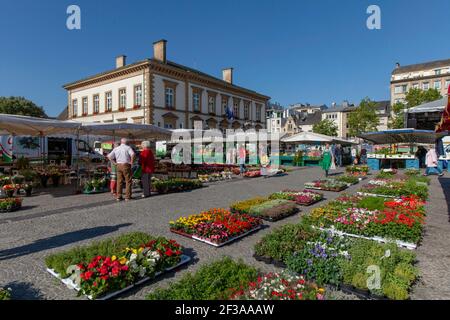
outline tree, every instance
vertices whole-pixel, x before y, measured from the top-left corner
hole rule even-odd
[[[408,109],[425,103],[437,100],[442,98],[440,92],[436,89],[430,89],[425,91],[418,88],[411,88],[407,93],[405,97],[405,103],[398,102],[392,106],[392,112],[393,114],[389,122],[389,128],[395,129],[398,128],[404,128],[404,116],[405,118],[404,108]]]
[[[46,118],[47,116],[42,107],[37,106],[36,104],[31,101],[26,99],[23,97],[0,97],[0,113],[9,114],[30,116],[37,117]]]
[[[404,110],[406,108],[405,104],[401,103],[402,102],[398,102],[392,106],[392,115],[389,120],[388,127],[391,129],[397,129],[404,128],[404,120],[405,115]]]
[[[329,119],[325,119],[313,125],[313,131],[314,133],[323,134],[329,136],[337,136],[338,134],[338,127],[335,123],[335,122]]]
[[[407,93],[405,99],[407,107],[407,108],[411,108],[419,105],[424,103],[434,101],[442,98],[441,94],[440,93],[437,89],[429,89],[425,91],[418,88],[411,88]]]
[[[376,111],[376,107],[377,103],[372,101],[368,98],[363,99],[358,107],[348,115],[348,121],[349,135],[354,137],[359,135],[364,132],[377,131],[377,127],[379,124],[379,119]]]

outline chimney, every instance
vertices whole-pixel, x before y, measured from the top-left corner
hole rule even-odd
[[[400,68],[400,64],[398,61],[396,64],[396,69]]]
[[[125,55],[121,55],[116,57],[116,68],[118,68],[122,67],[126,65],[126,57]]]
[[[233,84],[233,68],[227,68],[222,70],[223,76],[223,80],[231,84]]]
[[[155,59],[163,63],[166,63],[166,48],[167,40],[162,39],[153,43],[154,55],[154,59]]]
[[[342,107],[349,107],[349,102],[346,100],[344,100],[342,105],[344,106]]]

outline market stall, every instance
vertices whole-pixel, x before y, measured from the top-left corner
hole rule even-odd
[[[293,145],[296,147],[295,152],[288,154],[280,155],[280,163],[281,165],[285,164],[299,166],[316,166],[321,164],[321,159],[322,153],[321,146],[327,143],[332,144],[339,144],[343,146],[348,146],[354,144],[353,142],[343,139],[310,132],[303,132],[281,139],[281,142],[287,145]]]
[[[407,129],[395,129],[361,134],[359,137],[376,145],[388,145],[388,147],[384,148],[380,151],[375,153],[369,153],[367,156],[370,169],[375,170],[379,170],[382,168],[401,167],[406,169],[411,168],[419,169],[419,159],[415,156],[414,147],[420,144],[434,145],[438,140],[447,135],[447,132],[443,132],[437,133],[430,130],[418,130],[406,128]],[[400,145],[405,145],[410,148],[403,149],[399,148]]]

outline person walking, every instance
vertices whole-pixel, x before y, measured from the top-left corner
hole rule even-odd
[[[367,163],[367,151],[364,147],[363,149],[361,149],[360,157],[361,163],[362,165],[366,165]]]
[[[117,189],[116,200],[121,202],[122,198],[123,183],[125,180],[125,201],[131,200],[132,196],[132,175],[131,168],[133,163],[135,159],[135,153],[132,148],[128,146],[128,142],[126,138],[122,138],[120,146],[116,147],[112,151],[108,156],[112,163],[117,166]]]
[[[336,164],[338,167],[342,167],[342,150],[340,145],[337,145],[335,149],[335,154]]]
[[[114,197],[116,197],[117,185],[117,166],[113,161],[109,161],[110,167],[110,190]],[[113,149],[114,149],[121,145],[120,144],[116,142],[113,145]]]
[[[357,155],[357,151],[355,147],[352,147],[351,150],[351,154],[352,164],[357,164],[357,160],[356,163],[355,162]]]
[[[424,174],[425,176],[429,175],[431,171],[437,171],[439,175],[440,176],[444,175],[442,169],[438,167],[438,158],[436,152],[436,151],[433,147],[427,152],[425,161],[426,163],[426,169]]]
[[[419,160],[419,168],[424,168],[425,166],[425,160],[427,152],[427,151],[423,146],[419,146],[415,154],[415,155]]]
[[[244,144],[241,144],[238,150],[238,154],[240,169],[240,174],[242,177],[245,171],[246,152],[245,146]]]
[[[151,177],[154,172],[155,168],[155,158],[153,153],[150,147],[150,141],[143,141],[141,145],[143,150],[140,154],[139,163],[142,169],[142,174],[141,178],[143,189],[143,193],[142,198],[146,198],[151,196]]]
[[[333,161],[333,156],[330,147],[331,146],[327,143],[324,150],[323,149],[322,158],[322,165],[321,163],[322,168],[325,172],[325,177],[328,177],[328,171],[330,170],[332,159]]]

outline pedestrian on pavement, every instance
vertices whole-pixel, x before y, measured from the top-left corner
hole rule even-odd
[[[430,174],[431,171],[437,171],[439,175],[440,176],[444,175],[442,169],[438,167],[438,159],[436,151],[433,147],[427,152],[426,157],[426,170],[424,175],[426,176]]]
[[[241,144],[238,150],[239,163],[240,167],[240,174],[242,177],[245,171],[246,152],[245,146],[244,144]]]
[[[333,162],[333,156],[330,147],[331,146],[327,143],[324,150],[323,149],[322,158],[322,168],[325,172],[325,177],[328,177],[328,170],[329,172],[331,165],[332,160]]]
[[[116,147],[112,151],[108,156],[112,163],[117,166],[117,191],[116,200],[121,202],[122,198],[122,185],[125,181],[125,201],[131,200],[132,196],[132,175],[131,168],[133,163],[135,159],[135,153],[132,148],[128,146],[128,142],[126,138],[122,138],[120,146]]]
[[[364,147],[361,151],[360,156],[361,164],[366,165],[367,163],[367,151]]]
[[[141,143],[142,151],[140,154],[139,163],[142,170],[142,174],[141,178],[143,189],[143,193],[142,198],[146,198],[151,196],[151,177],[154,172],[155,168],[155,158],[153,153],[150,147],[150,141],[144,141]]]
[[[355,161],[357,158],[357,151],[355,147],[352,147],[351,150],[351,154],[352,164],[357,164],[357,160],[355,163]]]
[[[117,185],[117,167],[115,163],[112,162],[114,161],[109,161],[110,169],[110,190],[114,197],[116,197]],[[113,149],[119,146],[120,145],[118,142],[114,142],[113,147]]]
[[[336,149],[335,147],[335,154],[336,164],[338,167],[342,167],[342,150],[340,145],[337,145]]]
[[[415,155],[419,160],[419,168],[424,168],[425,166],[425,160],[427,152],[427,151],[423,146],[419,146],[415,154]]]

